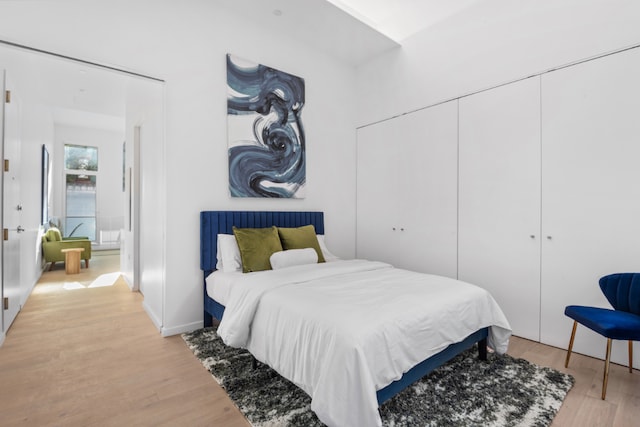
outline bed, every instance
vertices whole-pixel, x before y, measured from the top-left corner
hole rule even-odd
[[[319,236],[324,235],[324,216],[321,212],[215,211],[202,211],[201,216],[201,267],[204,277],[204,325],[211,326],[214,318],[220,321],[218,332],[228,345],[246,348],[260,361],[266,363],[307,392],[312,398],[312,409],[326,425],[382,425],[377,408],[402,390],[463,351],[478,343],[479,357],[485,360],[487,345],[501,352],[506,351],[510,334],[508,321],[491,296],[481,288],[452,279],[395,269],[387,264],[358,260],[349,260],[237,275],[243,281],[233,285],[229,299],[223,303],[213,298],[207,290],[207,278],[215,276],[218,259],[218,235],[233,234],[232,228],[298,227],[312,225]],[[423,292],[425,279],[434,297],[423,298],[415,319],[407,317],[412,303],[393,287],[397,285],[415,292]],[[402,313],[386,309],[386,300],[398,300],[403,306]],[[436,324],[424,316],[433,311]],[[405,330],[414,331],[412,337],[404,337]],[[443,313],[435,315],[441,305]]]

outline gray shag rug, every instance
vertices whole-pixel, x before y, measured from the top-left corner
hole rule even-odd
[[[461,354],[391,399],[381,406],[380,411],[384,426],[531,426],[542,427],[550,424],[574,382],[573,377],[553,369],[538,366],[523,359],[489,353],[487,362],[478,360],[476,346]],[[263,363],[257,363],[257,369],[252,369],[252,356],[246,351],[226,346],[217,335],[215,328],[207,328],[181,335],[189,347],[254,427],[304,427],[323,426],[310,408],[310,396]]]

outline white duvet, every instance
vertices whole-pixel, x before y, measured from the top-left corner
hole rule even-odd
[[[457,280],[398,269],[384,263],[352,260],[245,274],[232,286],[224,315],[217,332],[228,346],[247,348],[258,360],[266,363],[308,393],[312,399],[311,407],[321,421],[330,426],[380,426],[376,392],[399,378],[413,366],[483,327],[489,327],[488,345],[500,353],[506,352],[511,331],[509,323],[491,295],[482,288]]]

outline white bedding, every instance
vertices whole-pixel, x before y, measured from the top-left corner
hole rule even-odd
[[[394,268],[387,264],[360,260],[354,260],[293,267],[284,269],[245,274],[230,287],[225,313],[217,331],[227,345],[246,348],[259,360],[266,363],[307,392],[312,398],[311,407],[322,422],[330,426],[380,426],[376,391],[398,379],[413,366],[483,327],[489,327],[488,344],[501,354],[506,351],[511,330],[509,323],[491,295],[482,288],[449,278],[412,272]]]
[[[242,279],[244,275],[241,271],[237,272],[225,272],[220,270],[216,270],[208,275],[205,279],[207,295],[226,307],[233,284]]]

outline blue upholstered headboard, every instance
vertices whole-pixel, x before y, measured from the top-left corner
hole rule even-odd
[[[216,268],[217,256],[217,234],[233,234],[232,227],[247,228],[260,228],[273,226],[282,227],[298,227],[310,224],[314,225],[317,234],[324,234],[323,212],[292,212],[270,211],[201,211],[200,216],[200,268],[204,271],[205,277]]]

